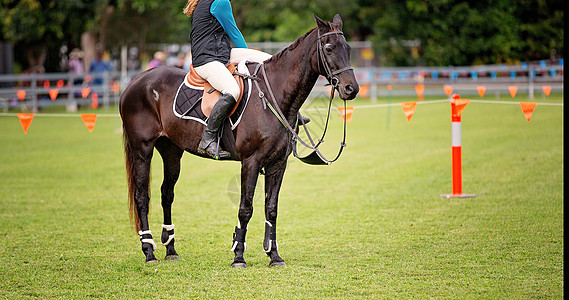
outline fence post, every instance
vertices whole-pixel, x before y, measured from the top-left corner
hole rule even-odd
[[[533,73],[533,68],[532,64],[530,64],[528,73],[529,81],[528,94],[529,92],[529,100],[533,100],[534,98],[534,79],[532,75]]]
[[[31,76],[31,83],[30,96],[32,103],[32,111],[33,113],[37,113],[38,111],[38,101],[37,80],[37,75],[36,73],[32,73]]]
[[[103,75],[103,87],[102,85],[103,91],[103,99],[104,109],[109,109],[109,97],[110,77],[110,72],[106,71],[105,71]]]

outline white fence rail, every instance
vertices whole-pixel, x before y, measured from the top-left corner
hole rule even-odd
[[[370,98],[373,103],[382,97],[393,96],[416,96],[414,86],[418,84],[424,85],[424,96],[445,96],[443,85],[451,85],[454,90],[466,95],[477,93],[477,87],[482,85],[486,86],[486,94],[499,98],[501,94],[508,94],[508,86],[514,85],[518,87],[518,93],[528,94],[530,99],[546,85],[551,87],[553,92],[563,91],[564,78],[562,61],[557,65],[534,64],[527,66],[515,66],[493,65],[462,67],[404,67],[382,68],[355,68],[356,77],[361,88],[360,95]],[[118,103],[120,93],[138,72],[108,72],[100,74],[86,74],[82,76],[76,76],[66,73],[27,74],[23,75],[0,75],[0,109],[6,112],[10,110],[25,110],[36,112],[45,107],[55,105],[66,106],[68,111],[75,111],[80,105],[90,105],[95,101],[105,108]],[[324,77],[320,78],[310,97],[327,97],[328,91]],[[53,101],[49,92],[57,89],[57,95]],[[97,78],[101,80],[101,84],[95,84]],[[386,86],[391,86],[390,91]]]

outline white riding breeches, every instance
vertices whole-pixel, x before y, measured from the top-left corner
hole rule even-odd
[[[214,88],[224,94],[231,94],[236,100],[239,97],[240,91],[239,87],[232,75],[227,69],[225,65],[217,61],[213,61],[195,68],[196,73],[209,82],[212,86]],[[270,54],[258,50],[243,48],[234,48],[231,50],[230,63],[238,63],[244,59],[254,62],[261,63],[270,58]]]

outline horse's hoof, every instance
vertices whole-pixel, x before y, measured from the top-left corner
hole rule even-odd
[[[282,267],[286,266],[286,265],[284,261],[274,261],[276,262],[271,262],[269,265],[269,267]]]
[[[230,265],[234,268],[246,268],[246,263],[236,262],[235,262]]]
[[[165,260],[180,260],[179,256],[177,255],[166,255],[165,258]]]
[[[159,261],[160,260],[154,259],[152,260],[146,261],[146,264],[157,264]]]

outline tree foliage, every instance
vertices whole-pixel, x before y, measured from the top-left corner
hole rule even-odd
[[[559,0],[493,0],[471,1],[445,0],[407,0],[403,1],[385,0],[292,0],[284,1],[262,0],[233,0],[232,5],[236,21],[248,42],[272,41],[291,41],[315,26],[312,13],[330,21],[337,12],[343,17],[345,34],[348,40],[372,40],[380,65],[462,65],[496,63],[513,63],[526,60],[546,59],[553,55],[563,57],[563,2]],[[154,0],[0,0],[0,40],[8,40],[20,47],[32,48],[41,45],[50,49],[49,53],[56,52],[62,44],[79,45],[80,37],[85,30],[95,33],[107,47],[117,47],[123,45],[137,45],[142,48],[148,43],[187,43],[190,30],[190,20],[181,12],[186,0],[161,1]]]

